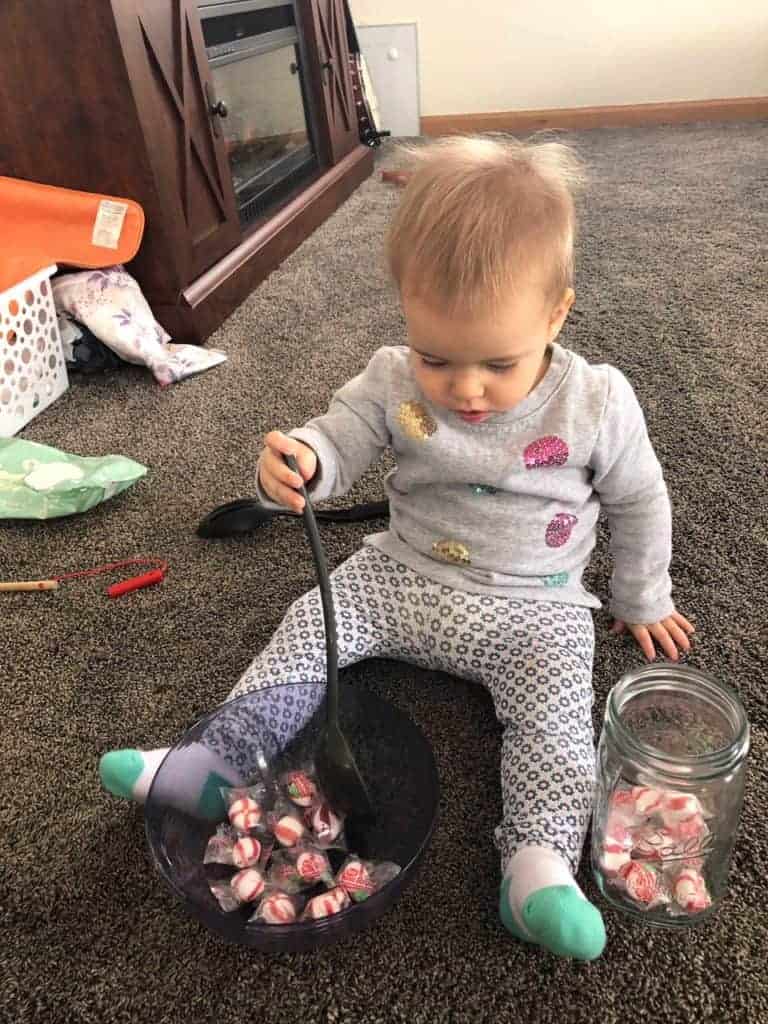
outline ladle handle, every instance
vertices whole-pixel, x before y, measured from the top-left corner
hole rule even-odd
[[[320,537],[314,512],[303,481],[299,490],[305,501],[303,516],[304,522],[315,564],[321,598],[325,626],[327,677],[327,723],[336,725],[338,721],[339,697],[337,629],[329,574],[324,550]],[[291,470],[301,476],[297,461],[293,455],[285,455],[284,459]]]

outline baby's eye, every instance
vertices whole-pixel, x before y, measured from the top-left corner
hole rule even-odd
[[[425,356],[420,356],[422,365],[429,367],[436,368],[443,367],[447,365],[445,361],[440,360]]]
[[[518,364],[514,363],[487,363],[486,367],[493,372],[498,373],[503,373],[512,369]]]

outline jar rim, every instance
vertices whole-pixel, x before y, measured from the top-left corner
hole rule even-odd
[[[735,691],[697,668],[668,662],[642,666],[625,673],[610,691],[606,705],[605,723],[629,752],[656,769],[678,777],[699,778],[721,773],[739,763],[749,751],[749,724],[744,706]],[[715,704],[733,726],[734,737],[723,746],[702,754],[672,754],[644,742],[622,720],[621,711],[630,698],[657,689],[668,690],[672,684],[677,684]]]

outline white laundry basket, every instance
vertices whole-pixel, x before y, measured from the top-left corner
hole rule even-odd
[[[68,379],[49,278],[57,270],[55,265],[42,270],[0,294],[0,437],[11,437],[68,389]]]

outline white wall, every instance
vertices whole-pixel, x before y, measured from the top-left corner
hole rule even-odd
[[[768,95],[768,0],[473,0],[349,0],[357,24],[418,23],[422,116],[753,96]]]

